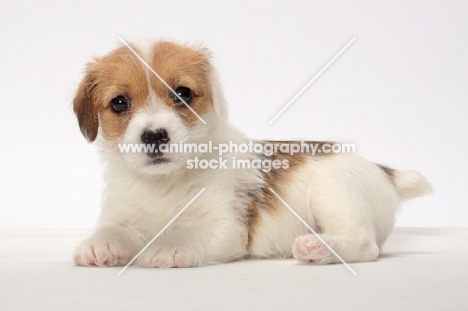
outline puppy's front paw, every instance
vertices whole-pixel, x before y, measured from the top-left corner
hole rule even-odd
[[[162,246],[151,246],[140,255],[137,260],[137,265],[142,267],[157,268],[178,268],[189,267],[193,266],[191,259],[189,255],[184,249],[176,247]]]
[[[333,262],[334,256],[331,252],[316,236],[312,234],[298,236],[294,242],[292,252],[295,259],[299,261],[304,263],[323,264],[327,264]]]
[[[118,266],[125,265],[129,259],[129,253],[125,249],[123,245],[116,241],[111,241],[101,239],[97,240],[87,240],[81,243],[76,249],[74,255],[74,261],[77,266],[98,266],[102,267],[107,266]]]

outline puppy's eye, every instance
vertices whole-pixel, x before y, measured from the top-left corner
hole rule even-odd
[[[111,100],[111,106],[114,111],[118,113],[126,111],[130,108],[130,101],[126,98],[123,96],[119,96]]]
[[[185,103],[190,104],[191,101],[193,97],[192,91],[189,88],[185,87],[181,86],[183,87],[177,87],[175,90],[175,91]],[[178,106],[183,105],[183,103],[178,97],[173,94],[173,99],[174,103]]]

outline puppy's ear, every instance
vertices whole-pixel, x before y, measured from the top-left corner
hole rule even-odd
[[[80,83],[77,91],[73,101],[73,109],[77,117],[80,129],[85,138],[90,142],[92,142],[96,139],[98,131],[99,123],[98,113],[94,96],[94,91],[96,84],[96,78],[94,74],[88,71],[85,77]]]

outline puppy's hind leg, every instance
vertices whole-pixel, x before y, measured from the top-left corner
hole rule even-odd
[[[354,200],[348,196],[348,201],[322,200],[314,205],[313,211],[314,217],[320,226],[320,233],[303,235],[296,238],[293,244],[292,254],[299,262],[321,264],[338,263],[342,261],[330,250],[330,248],[342,258],[346,262],[358,262],[373,261],[378,257],[379,251],[379,246],[377,245],[375,235],[373,231],[372,216],[368,213],[369,207],[361,200]],[[321,239],[316,236],[319,235]]]
[[[332,253],[328,246],[341,257],[346,263],[355,262],[363,262],[375,260],[378,256],[379,252],[379,248],[374,238],[363,230],[350,230],[347,232],[337,233],[327,233],[319,234],[320,238],[328,245],[325,245],[316,235],[312,234],[303,235],[296,238],[294,242],[292,251],[294,258],[303,263],[323,264],[338,263],[342,261]]]
[[[310,180],[308,207],[309,219],[313,217],[321,228],[320,237],[346,262],[363,262],[375,260],[379,254],[379,249],[393,228],[396,212],[400,203],[400,199],[395,191],[394,186],[380,168],[364,159],[353,155],[338,155],[323,160],[313,167],[313,174]],[[319,264],[336,263],[341,262],[314,234],[298,236],[293,244],[293,255],[298,261]]]

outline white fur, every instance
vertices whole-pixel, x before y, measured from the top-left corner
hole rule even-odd
[[[260,217],[248,250],[248,227],[246,221],[252,193],[258,193],[265,186],[262,174],[257,169],[191,170],[184,168],[188,155],[170,155],[172,162],[163,166],[146,166],[146,154],[121,154],[116,143],[139,143],[143,129],[166,128],[172,141],[191,143],[201,143],[209,141],[247,143],[247,138],[233,127],[227,119],[227,110],[217,76],[213,70],[210,81],[215,99],[214,109],[202,116],[208,124],[204,125],[200,122],[194,128],[188,128],[177,113],[165,107],[153,92],[148,98],[146,107],[135,114],[120,141],[106,141],[101,135],[103,156],[107,166],[105,176],[106,186],[99,225],[94,234],[77,247],[74,257],[75,264],[89,266],[109,266],[124,265],[154,237],[203,187],[207,190],[137,259],[136,264],[145,267],[193,267],[226,262],[250,256],[260,258],[294,257],[301,262],[322,264],[338,262],[337,258],[280,203],[274,212],[259,207]],[[420,173],[409,171],[395,171],[394,184],[378,166],[356,155],[340,154],[341,155],[310,157],[309,161],[293,173],[293,182],[280,182],[283,199],[311,226],[320,233],[323,239],[348,262],[374,260],[393,227],[395,214],[403,199],[428,193],[431,187]],[[244,154],[226,154],[224,158],[253,159],[256,155]],[[212,154],[196,154],[202,158],[217,158]],[[150,48],[140,48],[147,54]]]

